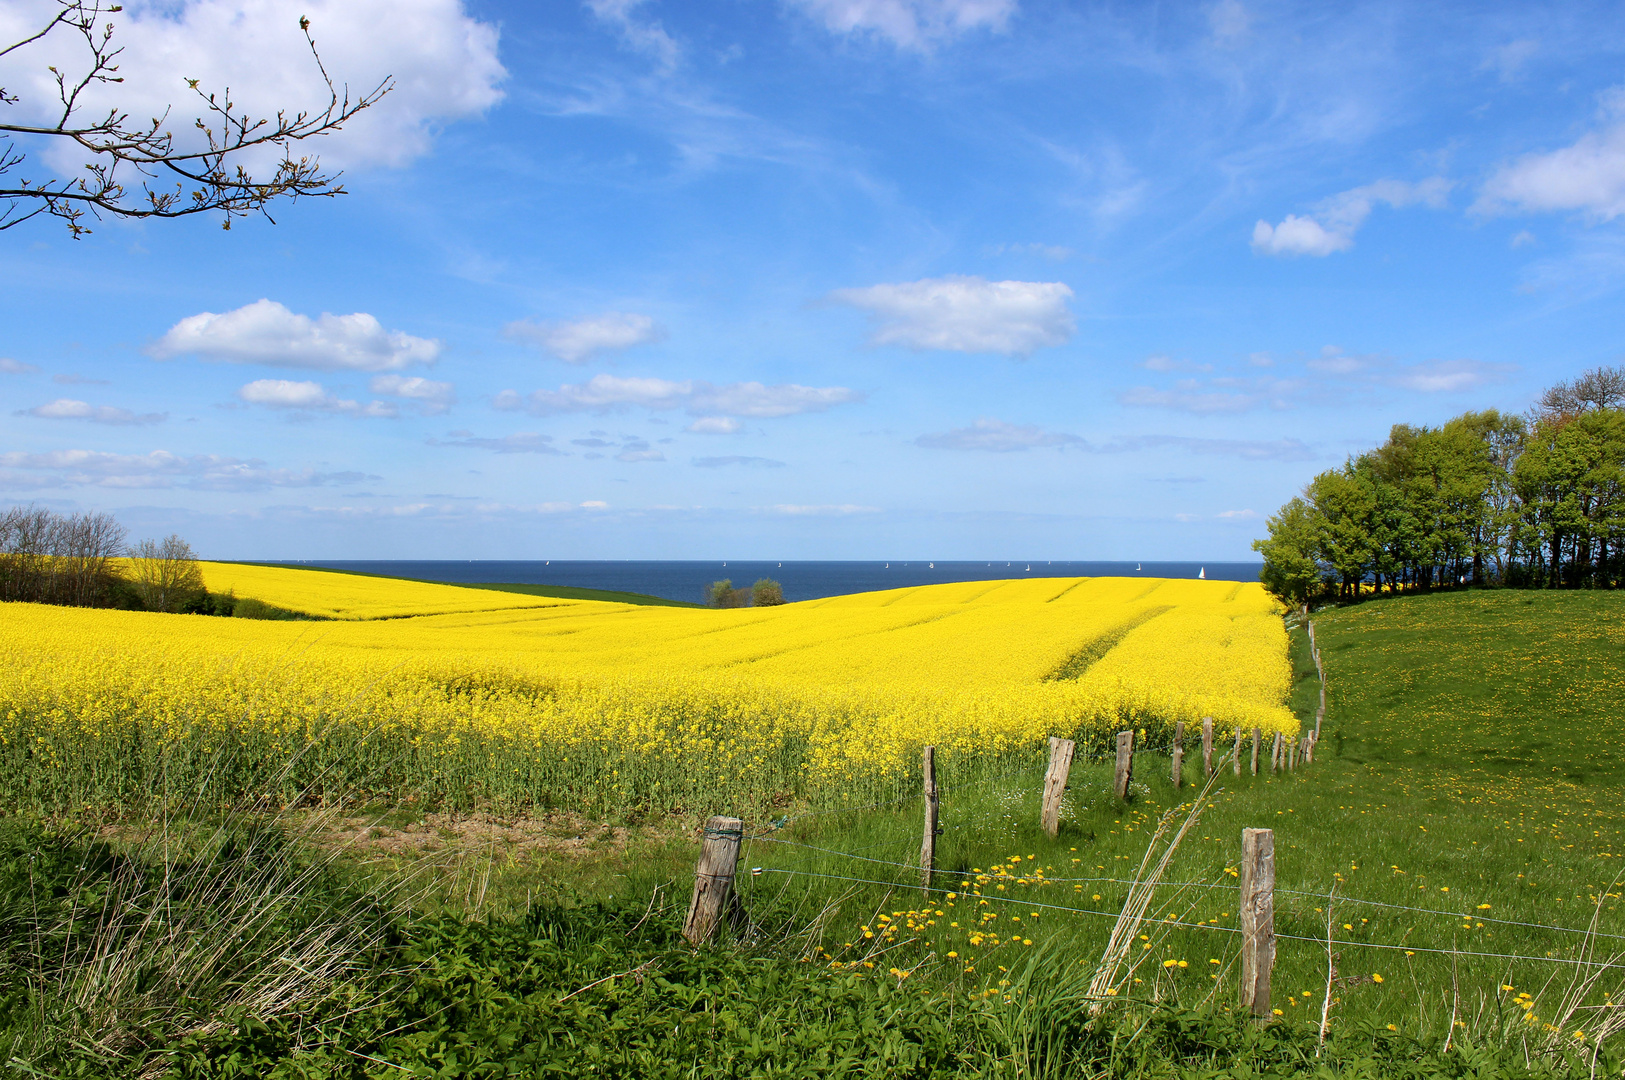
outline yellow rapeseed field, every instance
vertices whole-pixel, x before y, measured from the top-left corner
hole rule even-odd
[[[207,564],[209,586],[336,621],[291,622],[6,605],[0,630],[0,789],[48,806],[159,796],[213,800],[380,797],[592,808],[718,811],[780,804],[855,802],[917,783],[918,748],[935,743],[945,778],[968,777],[1032,760],[1053,733],[1098,746],[1125,725],[1161,736],[1174,721],[1213,716],[1220,728],[1297,729],[1284,703],[1290,684],[1284,627],[1257,584],[1139,579],[1045,579],[944,585],[862,594],[761,609],[699,610],[545,598],[301,570]]]

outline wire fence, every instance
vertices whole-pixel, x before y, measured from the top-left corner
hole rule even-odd
[[[884,802],[784,816],[749,834],[744,840],[921,876],[913,881],[780,866],[752,866],[751,877],[773,874],[912,892],[949,899],[974,897],[978,905],[999,905],[1116,921],[1130,916],[1140,925],[1205,931],[1238,936],[1243,930],[1211,920],[1190,920],[1187,890],[1237,890],[1236,881],[1178,881],[1095,875],[1013,874],[1005,870],[945,870],[865,853],[919,843],[919,837],[895,837],[852,849],[811,844],[777,834],[794,822],[862,811],[890,809],[925,798],[923,791]],[[1462,959],[1572,966],[1594,971],[1625,970],[1625,947],[1603,960],[1589,953],[1596,942],[1625,942],[1625,935],[1601,930],[1595,920],[1588,927],[1488,916],[1483,909],[1464,911],[1409,905],[1328,892],[1272,887],[1273,895],[1319,901],[1327,906],[1328,932],[1322,936],[1270,931],[1274,940],[1306,943],[1330,950],[1362,949],[1416,956],[1422,954]],[[1429,919],[1462,920],[1469,928],[1504,927],[1569,938],[1560,948],[1569,948],[1579,938],[1580,956],[1560,956],[1337,937],[1333,906],[1381,910]],[[1165,898],[1152,916],[1143,905],[1132,917],[1127,910],[1109,910],[1037,899],[1031,895],[984,894],[980,887],[993,882],[1028,887],[1071,885],[1080,892],[1085,885],[1126,887],[1132,897],[1137,890],[1159,890]],[[1224,767],[1235,769],[1247,749],[1245,733],[1230,732],[1238,748],[1219,747],[1210,734],[1208,746],[1221,753],[1217,761],[1204,754],[1209,790]],[[1177,749],[1193,759],[1202,744],[1174,735],[1165,741],[1134,746],[1133,757],[1150,754],[1163,759]],[[1326,713],[1325,675],[1312,623],[1307,623],[1310,651],[1321,687],[1313,732],[1303,743],[1311,747]],[[964,794],[1036,772],[1033,766],[962,784],[938,786],[938,796]],[[1111,761],[1114,750],[1104,745],[1096,758],[1088,745],[1077,748],[1081,763]],[[1279,741],[1270,756],[1271,771],[1288,765],[1278,757]],[[1171,913],[1171,908],[1185,903],[1185,915]],[[1227,867],[1225,872],[1239,878],[1238,871]],[[928,884],[934,878],[945,884]]]

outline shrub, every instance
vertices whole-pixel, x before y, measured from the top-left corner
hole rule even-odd
[[[751,590],[752,602],[756,607],[781,605],[786,602],[783,593],[782,586],[777,582],[767,578],[761,578],[753,585]]]

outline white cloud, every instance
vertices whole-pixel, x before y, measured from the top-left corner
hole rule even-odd
[[[372,393],[396,397],[411,401],[424,415],[436,415],[446,412],[456,400],[453,383],[429,380],[422,377],[391,374],[375,376],[370,380],[369,388]]]
[[[1587,133],[1570,146],[1546,153],[1531,153],[1497,169],[1486,182],[1472,210],[1482,214],[1515,212],[1579,212],[1595,220],[1610,220],[1625,213],[1625,122],[1618,122],[1602,130]]]
[[[506,74],[498,58],[498,27],[469,17],[461,0],[309,0],[298,6],[262,0],[137,0],[109,18],[115,25],[113,44],[121,47],[118,86],[89,85],[83,97],[86,117],[104,113],[115,105],[136,119],[167,116],[180,142],[197,139],[191,120],[203,112],[184,79],[197,79],[201,90],[223,93],[228,86],[237,109],[255,117],[324,109],[328,93],[297,22],[306,15],[328,73],[354,98],[392,77],[395,88],[375,106],[353,118],[342,131],[312,144],[294,144],[289,150],[295,157],[318,151],[325,166],[402,165],[430,151],[435,130],[451,120],[480,114],[502,98],[498,87]],[[22,96],[14,114],[18,119],[46,119],[57,97],[48,64],[70,73],[83,71],[84,42],[61,30],[0,60],[0,84]],[[57,7],[42,0],[25,0],[0,6],[0,35],[8,44],[35,32]],[[50,159],[59,171],[78,167],[80,160],[60,151]]]
[[[650,448],[645,444],[641,446],[629,446],[616,454],[616,460],[626,463],[655,462],[662,462],[666,460],[663,452]]]
[[[1067,303],[1074,295],[1071,288],[1060,282],[989,281],[976,276],[952,276],[943,278],[842,289],[829,294],[831,300],[872,312],[877,324],[870,340],[875,345],[897,345],[909,348],[1025,356],[1041,347],[1062,345],[1071,338],[1076,324]]]
[[[1220,512],[1216,515],[1218,519],[1233,520],[1249,520],[1257,518],[1258,514],[1254,511],[1250,509],[1241,509],[1239,510],[1229,510]]]
[[[376,318],[366,313],[337,316],[325,313],[315,320],[294,313],[279,303],[264,299],[223,314],[205,312],[180,320],[147,351],[158,359],[190,354],[209,360],[322,370],[396,371],[415,364],[433,364],[443,348],[438,340],[414,337],[398,331],[385,331]]]
[[[92,486],[117,489],[187,488],[222,491],[248,491],[269,488],[292,488],[347,484],[381,478],[358,472],[324,472],[268,468],[263,461],[215,455],[183,456],[160,450],[145,454],[122,454],[83,450],[68,450],[43,453],[12,452],[0,454],[0,486],[10,486],[20,479],[35,479],[40,487]]]
[[[997,32],[1002,31],[1017,8],[1016,0],[793,0],[796,4],[835,34],[870,34],[890,42],[897,47],[925,51],[938,42],[982,28]]]
[[[1263,220],[1256,222],[1252,239],[1253,250],[1261,254],[1324,256],[1353,247],[1352,236],[1329,231],[1313,218],[1288,214],[1279,225],[1273,227]]]
[[[628,47],[655,60],[661,71],[668,73],[675,69],[681,57],[681,47],[664,29],[659,21],[638,19],[636,10],[643,6],[646,0],[586,0],[586,5],[598,19],[615,27]]]
[[[0,357],[0,373],[9,374],[29,374],[36,373],[40,370],[37,366],[12,359]]]
[[[364,404],[353,400],[340,399],[328,393],[322,385],[316,382],[267,379],[261,379],[246,384],[238,390],[238,396],[246,403],[277,409],[329,412],[359,417],[392,418],[399,414],[394,404],[376,401]]]
[[[744,425],[736,418],[711,416],[699,418],[689,425],[685,430],[692,433],[713,434],[734,434],[740,431]]]
[[[136,414],[128,410],[109,406],[93,406],[83,401],[62,398],[31,409],[19,410],[16,414],[48,419],[75,419],[110,425],[144,425],[160,423],[167,419],[167,414],[156,413]]]
[[[837,405],[861,400],[861,394],[843,387],[808,387],[795,384],[768,386],[758,382],[733,383],[719,386],[698,380],[673,381],[650,377],[619,377],[601,373],[584,383],[562,385],[557,391],[539,390],[525,397],[510,389],[497,394],[492,403],[499,409],[522,409],[537,415],[587,411],[608,412],[636,406],[657,410],[685,409],[698,416],[773,418],[827,410]]]
[[[1528,246],[1536,245],[1537,239],[1533,233],[1528,230],[1521,230],[1513,236],[1509,243],[1510,247],[1515,250]]]
[[[1392,180],[1382,180],[1337,194],[1321,202],[1310,216],[1288,215],[1276,226],[1260,219],[1255,225],[1252,238],[1253,251],[1263,255],[1321,257],[1352,248],[1354,235],[1378,202],[1396,208],[1422,204],[1435,208],[1443,208],[1453,183],[1441,176],[1414,183]]]
[[[1015,425],[994,419],[978,419],[972,427],[953,429],[944,433],[923,435],[914,440],[916,444],[924,448],[998,452],[1016,452],[1045,447],[1086,446],[1086,441],[1075,435],[1042,431],[1037,425]]]
[[[635,313],[608,312],[574,322],[543,323],[521,320],[509,323],[504,328],[504,336],[536,345],[559,359],[572,364],[586,363],[599,353],[622,350],[639,345],[664,340],[665,332],[650,316]]]

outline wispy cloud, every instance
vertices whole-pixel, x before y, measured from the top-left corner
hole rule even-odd
[[[670,36],[659,21],[643,17],[640,12],[648,0],[586,0],[586,5],[598,19],[616,30],[625,46],[654,60],[659,70],[667,74],[675,69],[682,56],[682,49],[676,40]]]
[[[1071,434],[1045,431],[1036,425],[1017,425],[994,419],[983,418],[976,421],[971,427],[954,429],[941,433],[921,435],[913,441],[923,448],[1007,453],[1047,447],[1087,446],[1086,440]]]
[[[706,468],[723,468],[733,466],[771,468],[785,467],[785,462],[764,457],[735,455],[698,457],[692,459],[692,463],[695,467]]]
[[[14,452],[0,453],[0,483],[19,487],[18,481],[41,487],[66,487],[89,486],[112,489],[158,489],[179,487],[215,491],[251,491],[272,488],[301,488],[340,485],[381,479],[376,476],[353,471],[294,470],[270,467],[261,460],[215,455],[179,455],[160,450],[145,454],[123,454],[85,450],[64,450],[44,453]]]
[[[832,33],[876,37],[901,49],[925,51],[975,30],[1003,31],[1017,8],[1016,0],[791,0]]]
[[[1258,254],[1278,256],[1305,256],[1322,257],[1352,248],[1355,234],[1377,204],[1384,203],[1396,209],[1419,204],[1437,208],[1444,207],[1453,182],[1440,176],[1414,183],[1386,179],[1337,194],[1319,204],[1312,213],[1301,216],[1289,214],[1276,226],[1260,219],[1255,225],[1252,236],[1252,248]]]
[[[501,391],[492,401],[498,410],[523,410],[540,416],[576,412],[609,413],[635,406],[660,411],[681,409],[700,417],[778,418],[821,411],[863,399],[860,393],[843,387],[809,387],[796,384],[765,385],[757,381],[719,385],[697,380],[674,381],[650,377],[619,377],[601,373],[584,383],[562,385],[556,390],[538,390],[526,396],[512,390]]]
[[[492,438],[475,436],[466,432],[454,432],[444,440],[430,439],[429,445],[489,450],[501,454],[535,454],[565,456],[565,452],[554,446],[552,436],[533,432],[520,432],[505,436]]]
[[[94,406],[79,400],[62,398],[31,409],[18,410],[15,415],[58,420],[81,420],[102,424],[122,426],[148,425],[161,423],[167,419],[167,413],[154,413],[136,414],[129,410],[108,406]]]
[[[0,357],[0,373],[20,375],[37,373],[40,369],[36,366],[9,358]]]

